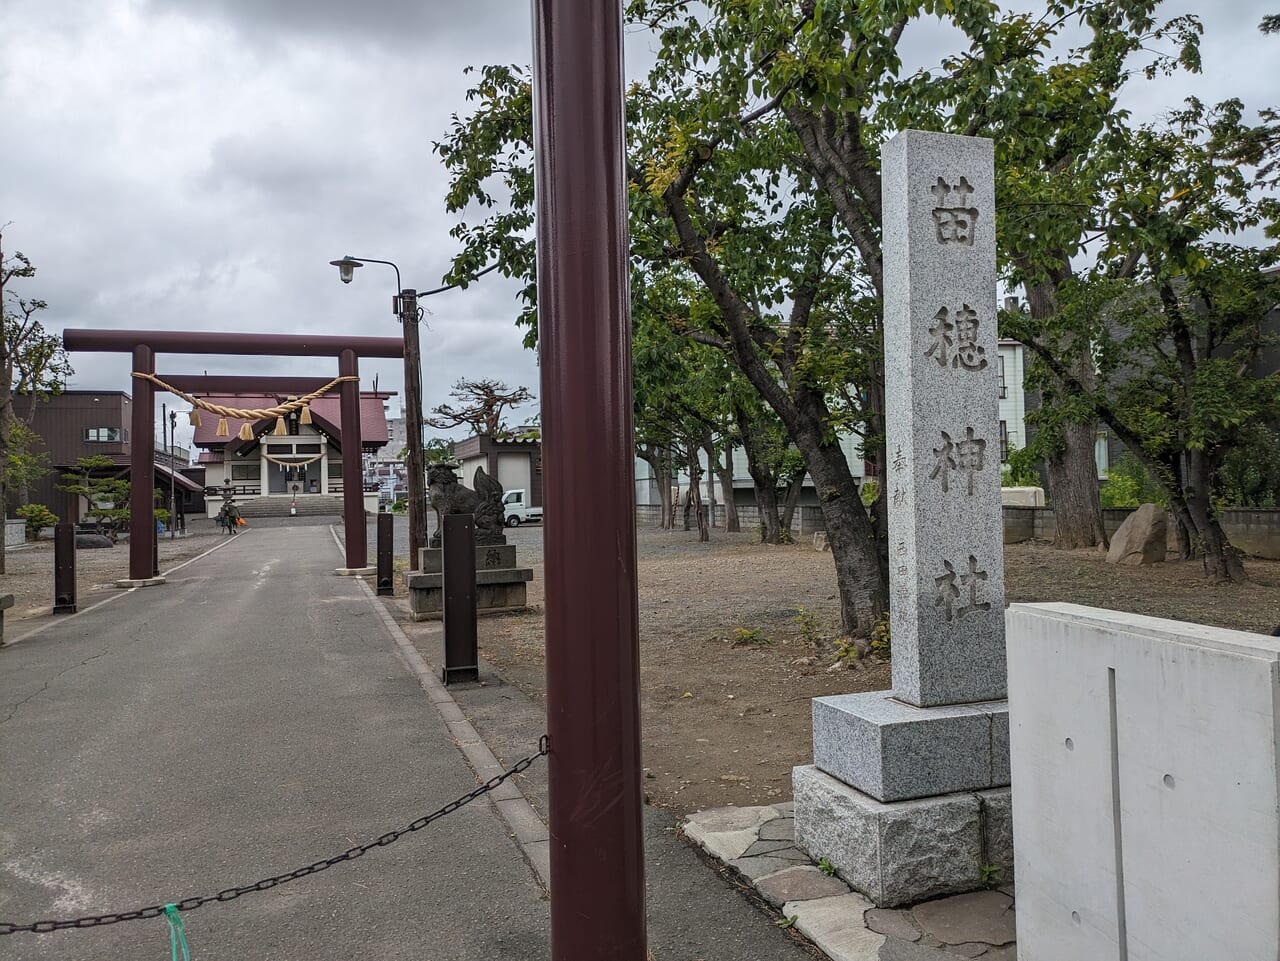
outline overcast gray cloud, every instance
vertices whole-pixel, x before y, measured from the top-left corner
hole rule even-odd
[[[395,274],[371,264],[347,287],[327,262],[345,253],[398,261],[406,286],[435,287],[455,249],[443,203],[446,177],[429,144],[444,135],[451,112],[465,112],[466,64],[530,62],[530,5],[512,0],[365,0],[0,0],[0,96],[4,132],[0,208],[7,249],[22,249],[40,269],[23,293],[48,300],[48,327],[181,328],[398,335],[389,307]],[[518,285],[491,274],[467,290],[433,296],[423,343],[426,406],[442,403],[457,376],[494,376],[537,389],[538,367],[513,323]],[[1126,96],[1137,117],[1150,118],[1192,92],[1209,101],[1239,95],[1252,108],[1280,101],[1274,67],[1280,39],[1260,36],[1256,25],[1269,8],[1263,0],[1199,3],[1206,24],[1204,76],[1143,85]],[[160,365],[170,372],[321,373],[315,360],[164,356]],[[76,355],[74,387],[129,390],[129,364],[122,356]],[[364,381],[400,391],[403,375],[398,361],[367,361]],[[913,40],[925,58],[944,34],[922,24]],[[646,37],[631,35],[629,74],[644,68]]]

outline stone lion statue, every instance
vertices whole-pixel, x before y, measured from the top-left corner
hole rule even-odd
[[[477,467],[473,477],[474,490],[463,486],[458,480],[456,467],[445,464],[436,464],[428,466],[427,479],[431,504],[437,515],[437,530],[430,538],[429,547],[441,547],[441,534],[444,514],[473,514],[475,519],[475,537],[477,545],[505,544],[503,511],[501,504],[503,489],[500,483],[486,473],[482,467]]]

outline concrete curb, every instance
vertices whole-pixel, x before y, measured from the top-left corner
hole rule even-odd
[[[367,582],[359,578],[357,582],[395,643],[399,654],[428,696],[479,781],[487,781],[505,770],[435,673],[431,666],[415,647]],[[494,806],[544,888],[550,892],[550,846],[548,829],[516,785],[508,780],[489,795]],[[337,533],[330,527],[331,532],[338,543]]]

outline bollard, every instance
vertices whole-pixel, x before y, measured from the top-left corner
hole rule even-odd
[[[55,567],[54,600],[53,613],[77,613],[77,599],[75,537],[75,525],[71,523],[57,523],[54,529],[54,553]]]
[[[445,514],[442,519],[443,615],[445,643],[445,665],[443,669],[443,681],[447,685],[456,681],[478,681],[478,671],[474,514]]]
[[[393,568],[393,514],[380,512],[377,516],[376,539],[376,554],[377,562],[376,579],[378,596],[390,596],[394,594]]]

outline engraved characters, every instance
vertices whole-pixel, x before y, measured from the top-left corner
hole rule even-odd
[[[959,574],[948,560],[942,561],[946,572],[934,578],[937,594],[934,605],[944,607],[946,621],[958,620],[972,613],[989,611],[992,607],[990,601],[978,601],[979,586],[988,579],[987,571],[979,571],[977,558],[973,555],[968,555],[968,572]],[[967,593],[967,603],[962,604],[958,603]]]
[[[955,185],[948,184],[942,177],[938,177],[935,185],[930,188],[936,204],[932,212],[935,224],[938,243],[972,246],[974,242],[974,228],[979,211],[969,205],[974,189],[963,175]],[[953,200],[953,205],[948,206],[948,200]]]

